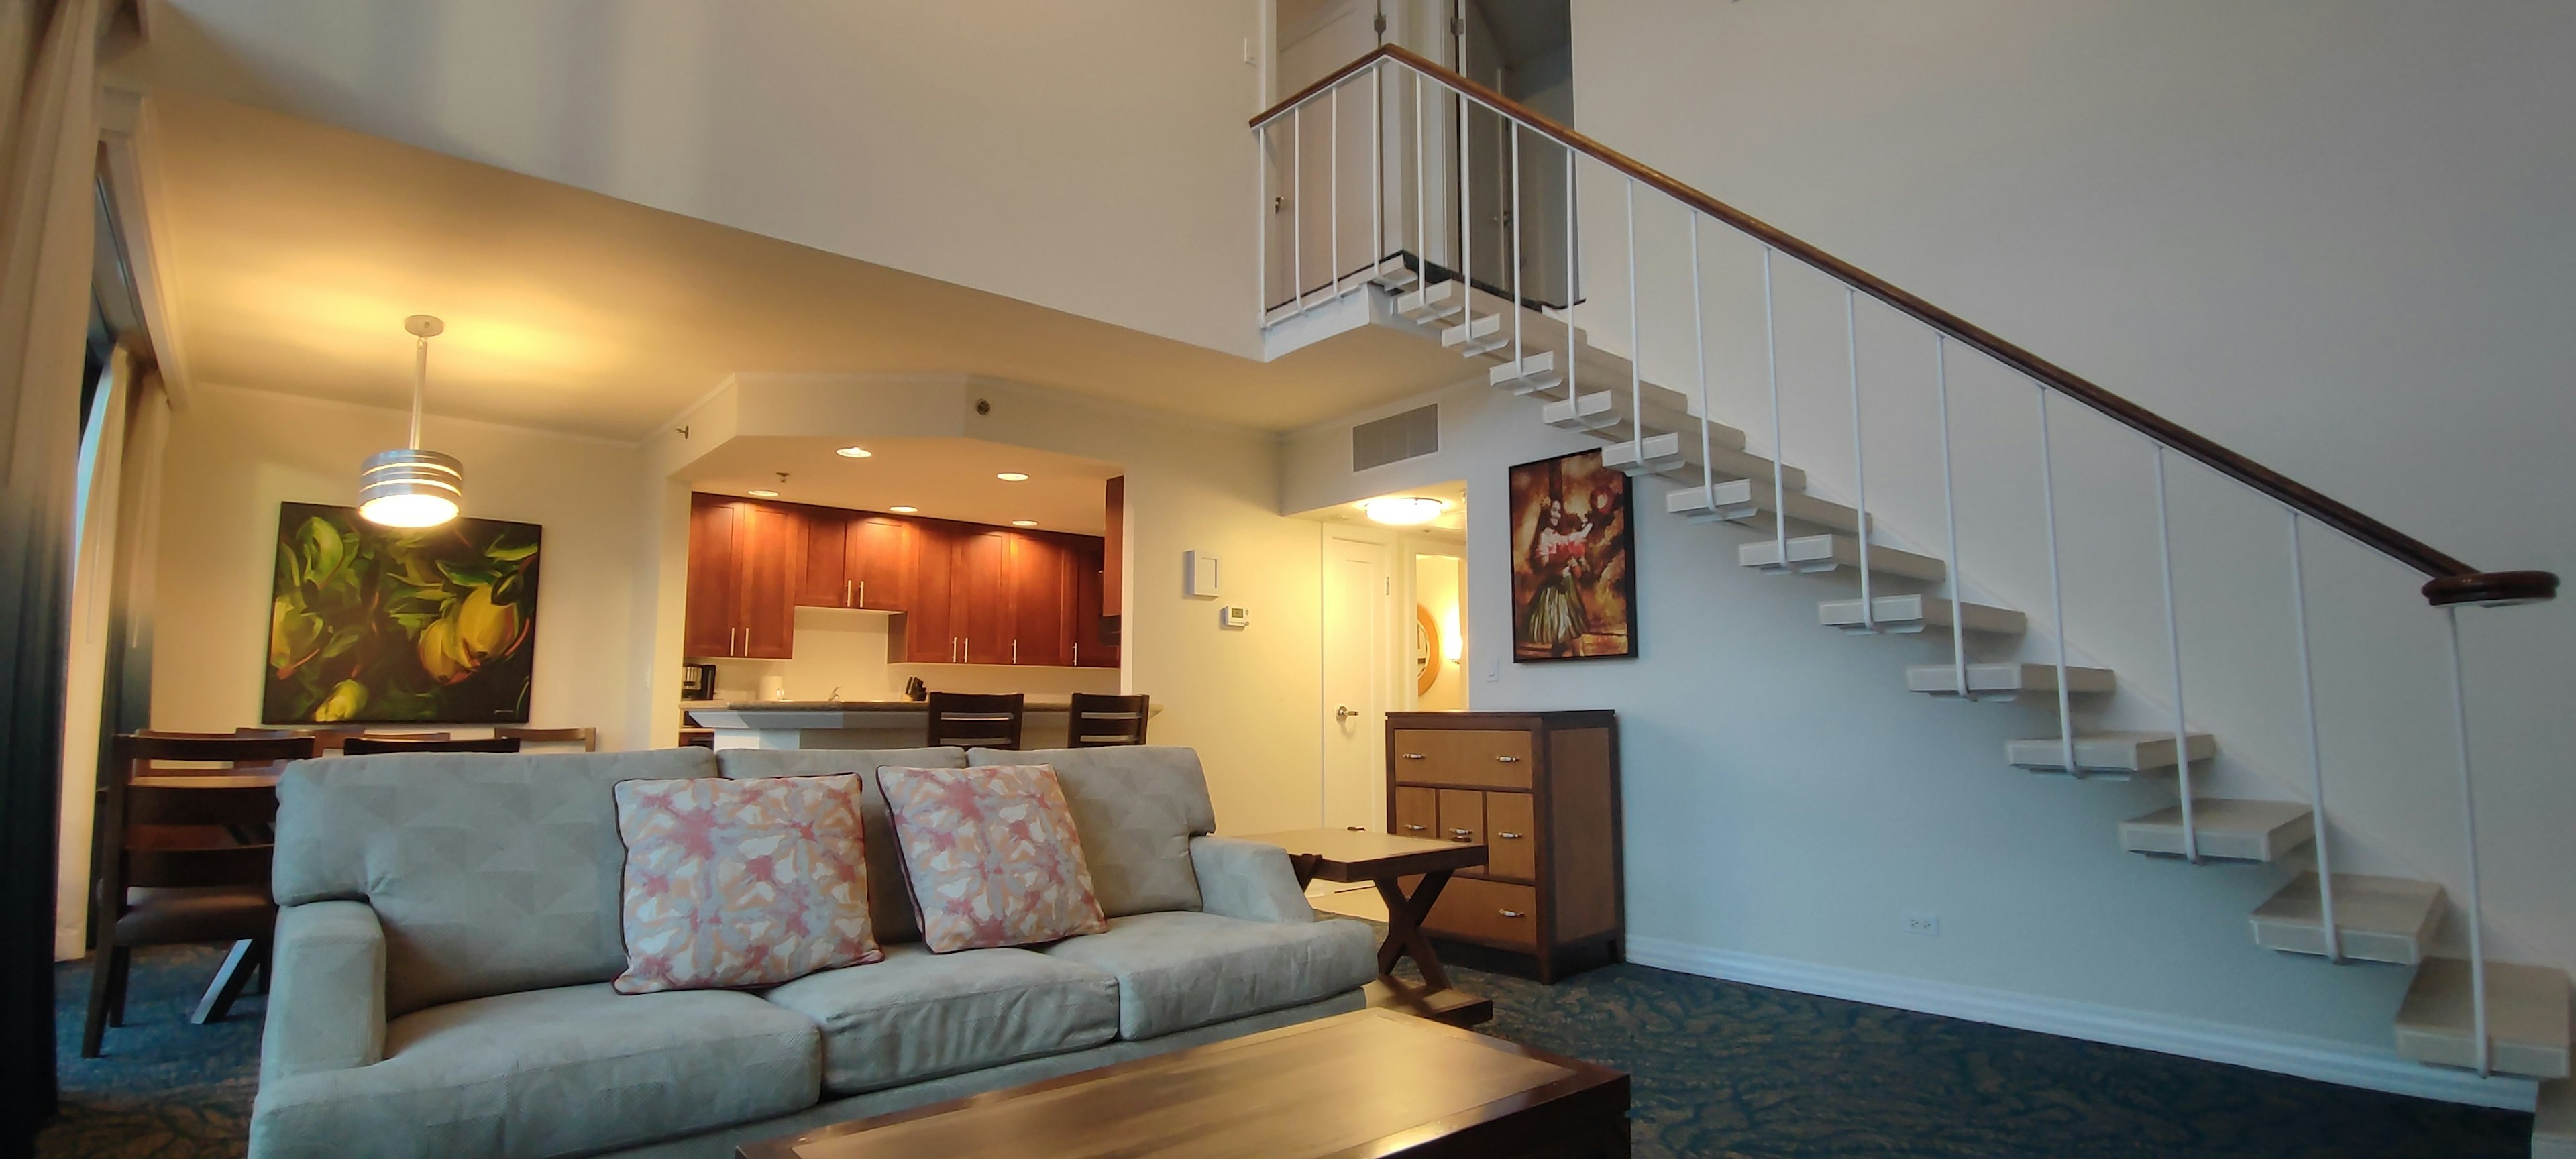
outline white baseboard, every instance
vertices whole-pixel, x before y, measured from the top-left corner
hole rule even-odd
[[[2534,1109],[2538,1084],[2527,1079],[2505,1077],[2482,1079],[2469,1072],[2424,1066],[2397,1056],[2392,1049],[2374,1051],[2339,1042],[2078,1002],[1686,945],[1658,939],[1633,937],[1627,943],[1627,961],[1645,966],[2241,1066],[2373,1090],[2458,1103],[2524,1111]]]

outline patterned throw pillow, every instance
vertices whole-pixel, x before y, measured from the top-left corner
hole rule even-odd
[[[1055,769],[1046,765],[938,769],[880,768],[877,781],[888,803],[925,944],[934,953],[1048,942],[1107,929]]]
[[[619,832],[626,846],[622,918],[628,965],[612,984],[621,993],[768,986],[830,968],[878,962],[884,957],[871,929],[862,842],[860,775],[624,781],[614,786]]]

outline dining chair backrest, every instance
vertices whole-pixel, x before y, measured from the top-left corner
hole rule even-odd
[[[114,739],[111,775],[104,787],[95,832],[102,901],[113,915],[124,912],[127,887],[158,888],[248,885],[266,886],[273,848],[265,838],[277,813],[274,783],[264,768],[318,754],[313,737],[194,738],[124,735]],[[158,762],[228,765],[233,771],[203,768],[157,770]],[[257,840],[208,839],[209,833],[256,834]]]
[[[926,747],[943,747],[1013,749],[1021,747],[1025,702],[1024,694],[976,694],[931,692],[926,699]]]
[[[458,739],[414,739],[407,737],[360,737],[348,738],[343,747],[343,754],[350,756],[397,753],[517,753],[522,744],[518,739],[502,737]]]
[[[450,740],[452,735],[447,732],[389,733],[372,733],[363,728],[313,729],[324,755],[342,751],[349,740],[360,738],[375,740],[391,739],[423,742]]]
[[[1150,709],[1150,697],[1144,694],[1120,695],[1076,693],[1071,696],[1067,736],[1068,748],[1145,745]]]
[[[519,726],[502,726],[494,728],[493,735],[497,738],[515,739],[525,744],[578,744],[584,752],[597,751],[597,730],[593,727],[541,728]]]

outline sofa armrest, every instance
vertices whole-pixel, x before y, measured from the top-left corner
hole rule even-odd
[[[271,974],[261,1054],[262,1084],[310,1072],[364,1067],[382,1061],[386,1034],[386,946],[382,925],[375,911],[363,901],[323,901],[281,907],[272,948]]]
[[[1205,912],[1247,920],[1269,922],[1310,922],[1317,919],[1297,881],[1285,850],[1275,845],[1215,836],[1202,836],[1191,839],[1190,850]]]

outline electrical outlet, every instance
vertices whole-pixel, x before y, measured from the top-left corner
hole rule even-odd
[[[1940,933],[1939,915],[1923,911],[1907,911],[1902,915],[1903,927],[1909,933],[1930,937],[1937,937]]]

